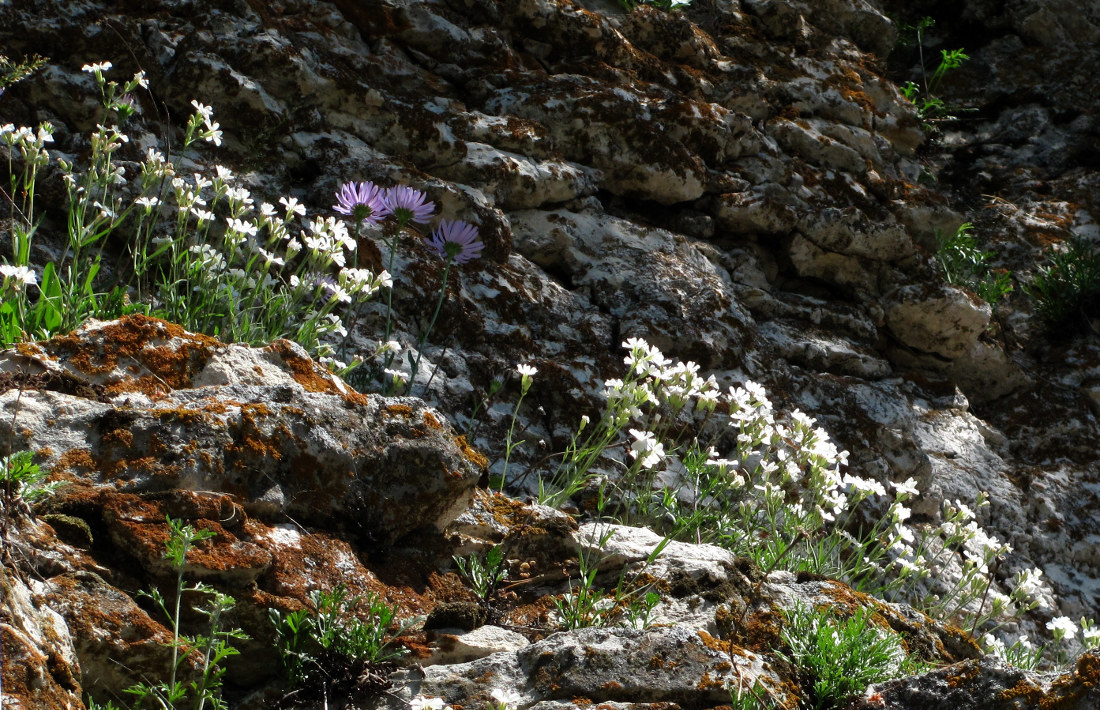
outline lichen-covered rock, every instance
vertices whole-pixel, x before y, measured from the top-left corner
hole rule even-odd
[[[33,591],[26,581],[20,578],[14,570],[5,565],[0,570],[0,639],[3,649],[2,688],[0,692],[0,705],[21,710],[71,710],[80,707],[81,670],[71,633],[62,616]]]
[[[910,678],[900,679],[870,687],[862,700],[849,706],[850,710],[932,710],[947,707],[981,710],[1059,708],[1070,710],[1084,710],[1096,707],[1100,699],[1096,684],[1100,677],[1100,660],[1094,652],[1079,656],[1073,667],[1062,675],[1034,673],[1014,668],[991,656],[949,666]]]
[[[0,395],[0,404],[7,414],[3,436],[16,436],[20,447],[35,450],[57,479],[117,485],[121,491],[144,494],[182,489],[231,494],[238,505],[259,516],[289,515],[303,523],[330,524],[386,545],[425,525],[441,530],[469,504],[482,460],[442,418],[415,399],[395,400],[360,395],[311,361],[301,348],[283,340],[262,349],[223,345],[155,319],[131,317],[112,323],[92,323],[69,335],[39,343],[28,356],[11,351],[0,355],[0,370],[25,378],[27,390],[11,389]],[[44,372],[70,378],[101,394],[96,400],[34,386]],[[137,511],[127,509],[107,516],[120,542],[139,534],[128,529],[144,520]],[[264,567],[262,554],[243,567],[256,566],[255,575]]]
[[[670,702],[685,706],[717,705],[729,701],[728,683],[751,682],[757,679],[776,688],[783,702],[788,702],[782,683],[760,656],[684,627],[654,627],[646,630],[588,628],[569,633],[557,633],[521,651],[493,656],[457,666],[425,668],[422,673],[408,673],[407,689],[414,695],[444,698],[448,703],[475,706],[491,701],[491,691],[512,691],[519,697],[514,707],[527,708],[540,701],[585,699],[594,703],[613,702]]]

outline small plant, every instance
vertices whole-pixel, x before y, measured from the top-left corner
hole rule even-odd
[[[1014,667],[1026,670],[1036,670],[1041,664],[1046,647],[1033,645],[1026,634],[1019,635],[1010,645],[988,632],[982,639],[982,645],[986,652],[1000,658],[1010,665]]]
[[[1067,325],[1080,323],[1089,324],[1090,319],[1100,315],[1100,249],[1097,245],[1082,238],[1075,238],[1066,243],[1065,250],[1057,250],[1049,255],[1047,265],[1042,266],[1023,289],[1031,297],[1040,316],[1052,326]]]
[[[235,599],[203,583],[185,584],[183,571],[188,553],[196,543],[215,536],[214,531],[197,529],[179,520],[168,517],[169,534],[165,556],[177,574],[175,594],[173,600],[167,600],[156,587],[142,595],[151,598],[171,622],[173,640],[168,644],[172,650],[172,660],[167,680],[140,682],[124,691],[135,696],[139,705],[148,700],[163,710],[188,707],[201,710],[208,706],[214,710],[224,710],[228,707],[221,698],[220,691],[225,668],[221,664],[226,658],[240,653],[229,643],[232,639],[247,640],[248,636],[241,629],[222,630],[223,616],[235,606]],[[181,634],[181,608],[184,592],[213,596],[208,607],[195,609],[209,618],[209,635],[186,636]],[[188,658],[197,658],[200,676],[187,684],[180,678],[183,665]]]
[[[587,551],[582,547],[578,556],[579,570],[579,581],[576,585],[570,580],[570,591],[554,601],[562,627],[566,630],[572,630],[594,626],[606,626],[610,624],[615,604],[605,591],[598,589],[595,585],[595,579],[599,571],[594,552]],[[613,534],[613,530],[606,530],[599,540],[598,546],[601,550]]]
[[[503,492],[507,479],[507,474],[511,455],[516,446],[523,444],[523,440],[515,441],[514,436],[517,416],[523,401],[531,387],[534,375],[537,374],[537,369],[530,365],[520,364],[515,368],[520,377],[520,395],[513,410],[511,420],[505,442],[505,456],[503,469],[500,478],[500,491]]]
[[[453,264],[461,265],[480,257],[485,244],[479,239],[477,227],[461,220],[440,220],[426,243],[427,248],[444,260],[439,297],[430,322],[420,331],[415,355],[408,353],[409,372],[407,376],[391,367],[399,348],[388,347],[393,327],[392,298],[392,278],[397,242],[403,232],[412,232],[412,224],[428,224],[436,205],[428,200],[423,192],[403,185],[384,189],[368,181],[346,183],[337,194],[336,211],[350,218],[354,224],[356,241],[360,238],[363,229],[368,226],[381,228],[383,243],[389,251],[389,265],[386,273],[387,301],[384,332],[381,340],[388,346],[375,353],[384,355],[382,362],[367,375],[356,377],[351,384],[362,387],[370,378],[381,379],[387,392],[411,391],[420,367],[424,348],[440,314],[446,295],[447,284]]]
[[[285,615],[274,609],[269,610],[279,644],[278,648],[286,677],[292,687],[320,692],[326,698],[328,692],[354,688],[363,666],[383,663],[398,658],[406,652],[404,648],[394,646],[393,642],[409,625],[405,625],[390,633],[396,621],[396,607],[389,605],[372,593],[365,596],[350,596],[342,584],[329,591],[314,590],[309,596],[312,608],[296,610]]]
[[[751,686],[740,683],[735,685],[731,683],[728,689],[730,696],[730,706],[735,710],[780,710],[783,706],[774,697],[771,691],[757,677]]]
[[[847,619],[840,620],[833,609],[810,609],[800,603],[784,611],[785,621],[780,637],[789,649],[787,660],[805,671],[813,683],[811,696],[803,701],[803,707],[824,710],[839,707],[842,701],[864,690],[868,685],[901,675],[906,654],[896,633],[879,627],[872,621],[873,612],[867,608],[860,609]]]
[[[923,87],[912,81],[907,81],[900,89],[905,98],[916,106],[919,117],[927,123],[936,120],[950,120],[954,118],[950,113],[956,110],[948,107],[938,95],[939,89],[945,75],[950,71],[957,68],[970,58],[962,48],[950,50],[941,50],[941,59],[935,70],[928,74],[923,48],[924,32],[935,24],[931,17],[924,17],[915,26],[907,25],[902,27],[902,32],[913,32],[918,53]]]
[[[598,557],[615,531],[609,527],[601,533],[595,546],[588,548],[582,546],[578,553],[579,581],[575,584],[571,578],[569,592],[554,600],[559,620],[564,629],[569,630],[594,626],[598,627],[618,625],[625,625],[639,629],[649,627],[651,611],[660,601],[660,595],[647,585],[629,590],[625,570],[615,588],[610,592],[597,588],[595,582],[600,569]],[[645,561],[643,568],[655,561],[671,540],[666,538],[654,548]]]
[[[52,161],[45,146],[53,141],[52,126],[24,127],[0,125],[0,143],[7,146],[10,189],[4,193],[11,222],[11,261],[0,266],[4,299],[0,311],[0,346],[28,337],[41,338],[74,328],[89,317],[107,319],[136,310],[167,318],[189,329],[233,341],[263,344],[280,337],[290,337],[323,361],[335,352],[328,340],[346,333],[340,313],[352,310],[388,283],[388,274],[345,267],[345,251],[356,247],[344,224],[333,219],[313,219],[296,238],[290,233],[296,219],[305,217],[305,208],[294,198],[280,198],[281,210],[268,203],[257,204],[246,189],[235,186],[232,171],[217,165],[212,178],[196,172],[190,178],[179,175],[180,158],[173,162],[151,148],[137,170],[125,167],[118,158],[129,140],[121,128],[137,110],[135,91],[148,87],[143,72],[122,83],[107,80],[110,62],[84,65],[98,85],[103,111],[96,130],[90,135],[87,166],[57,160],[69,196],[66,252],[37,272],[30,262],[31,243],[42,221],[35,208],[38,176]],[[210,107],[193,100],[194,113],[187,122],[182,144],[183,153],[200,140],[220,146],[223,135]],[[130,253],[128,268],[120,264],[113,287],[104,290],[100,273],[103,248],[109,236],[125,231]]]
[[[44,65],[47,60],[39,55],[32,55],[17,62],[0,53],[0,96],[10,86],[25,78]]]
[[[30,451],[22,451],[0,459],[0,481],[5,499],[9,501],[20,499],[29,504],[52,494],[66,483],[61,481],[44,482],[48,474],[33,461],[34,454]]]
[[[978,248],[977,241],[973,234],[973,224],[968,222],[959,226],[953,235],[945,236],[937,230],[937,245],[936,261],[943,271],[945,280],[949,283],[963,286],[971,290],[988,303],[995,304],[1012,290],[1011,277],[1008,272],[1001,270],[991,270],[988,265],[988,261],[994,254]]]
[[[499,545],[495,545],[488,550],[484,559],[472,554],[465,559],[455,556],[453,558],[462,576],[472,588],[482,603],[488,603],[507,574],[505,563],[504,549]]]

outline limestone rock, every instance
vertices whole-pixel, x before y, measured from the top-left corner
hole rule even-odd
[[[894,303],[887,309],[887,322],[891,331],[902,343],[919,351],[934,353],[946,358],[957,358],[969,352],[989,323],[991,312],[990,306],[956,288],[946,286],[937,294],[923,295],[919,286],[902,288],[894,297]]]
[[[17,422],[21,446],[43,452],[44,463],[60,477],[120,485],[125,492],[148,493],[179,488],[233,494],[246,509],[290,515],[303,522],[332,522],[385,545],[422,526],[444,527],[467,506],[478,476],[478,456],[451,430],[444,419],[417,400],[393,400],[362,396],[312,362],[300,348],[282,340],[262,350],[223,345],[156,320],[133,316],[113,323],[92,323],[70,335],[41,343],[32,359],[12,352],[0,355],[0,370],[23,373],[61,372],[111,396],[110,404],[48,390],[6,391],[0,400]],[[135,525],[134,512],[117,515]],[[117,527],[113,534],[128,535]]]

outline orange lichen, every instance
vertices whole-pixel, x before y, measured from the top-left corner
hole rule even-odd
[[[1039,701],[1039,710],[1059,710],[1082,707],[1080,702],[1085,696],[1095,699],[1095,694],[1100,686],[1100,657],[1094,652],[1081,655],[1078,659],[1076,667],[1071,673],[1064,674],[1054,681],[1047,695]]]
[[[424,423],[430,428],[438,430],[443,428],[443,425],[431,412],[425,411],[423,415]]]
[[[74,468],[82,468],[89,472],[97,470],[96,463],[89,449],[71,449],[61,455],[54,467],[54,472],[61,472],[70,470]]]
[[[454,442],[458,447],[465,458],[481,469],[487,469],[489,464],[487,457],[477,451],[468,444],[465,435],[455,435]]]
[[[1017,699],[1022,699],[1029,706],[1034,706],[1044,695],[1041,689],[1026,678],[1021,678],[1016,685],[1003,691],[1000,695],[1000,699],[1007,702],[1013,701]]]
[[[721,653],[728,654],[731,647],[731,642],[716,638],[712,636],[704,630],[697,630],[697,634],[705,647]]]
[[[119,428],[105,433],[101,438],[101,442],[105,445],[117,444],[127,448],[133,447],[133,433],[126,429]]]
[[[184,407],[181,406],[169,409],[161,409],[155,411],[156,416],[163,421],[171,420],[184,424],[194,424],[204,422],[209,420],[209,414],[201,410]]]
[[[956,666],[959,670],[946,675],[945,681],[949,687],[953,688],[966,687],[980,672],[980,667],[976,662],[968,661]]]
[[[92,375],[106,374],[118,368],[120,360],[131,360],[141,365],[149,374],[145,377],[128,381],[134,391],[153,388],[148,376],[163,386],[174,389],[190,387],[191,376],[203,367],[221,343],[212,337],[187,332],[179,325],[141,315],[127,316],[87,334],[72,333],[52,338],[48,344],[67,354],[67,361],[79,371]],[[113,383],[113,390],[127,391],[126,383]],[[178,341],[173,345],[151,345],[161,341]]]
[[[352,404],[365,405],[369,401],[367,397],[346,387],[338,386],[332,375],[318,365],[311,359],[296,352],[289,341],[281,339],[273,342],[266,349],[280,357],[291,372],[291,376],[308,392],[324,393],[339,395]]]
[[[390,415],[399,415],[407,418],[412,413],[412,409],[409,405],[401,404],[392,404],[385,407],[384,413]]]

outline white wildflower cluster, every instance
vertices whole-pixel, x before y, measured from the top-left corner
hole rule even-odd
[[[40,164],[47,164],[49,160],[49,155],[43,146],[54,141],[52,124],[45,122],[34,128],[23,126],[17,127],[10,123],[0,125],[0,142],[8,146],[19,150],[24,161],[36,161]]]
[[[222,301],[215,311],[241,313],[281,310],[284,323],[298,323],[307,340],[322,341],[327,336],[347,337],[347,328],[333,309],[352,306],[372,298],[379,290],[393,285],[388,274],[356,268],[343,268],[356,245],[343,223],[331,218],[317,218],[307,222],[292,236],[293,224],[307,212],[295,197],[282,197],[277,205],[256,200],[247,188],[236,184],[233,170],[216,164],[211,178],[198,172],[182,177],[160,153],[149,151],[143,169],[144,176],[168,178],[175,210],[175,234],[152,236],[152,228],[144,231],[153,249],[146,249],[146,256],[163,256],[173,265],[181,260],[176,255],[182,248],[188,255],[187,279],[192,285],[192,290]],[[140,198],[134,202],[143,208],[141,222],[153,224],[161,208],[171,209],[154,198]],[[331,358],[332,346],[321,346],[317,355]],[[178,302],[177,309],[184,311],[200,301]],[[170,294],[161,294],[161,300],[171,309],[173,302]],[[187,323],[186,312],[173,315]],[[198,116],[207,116],[202,105]],[[188,245],[196,237],[200,243]]]
[[[561,490],[579,490],[584,484],[578,472],[587,470],[604,450],[622,445],[627,454],[627,471],[614,481],[623,502],[616,516],[701,541],[715,542],[757,559],[765,568],[784,561],[806,565],[806,553],[785,554],[805,541],[812,546],[814,571],[872,587],[888,597],[912,602],[939,619],[951,619],[977,629],[1002,624],[1040,606],[1049,595],[1037,568],[1019,571],[1006,594],[991,587],[996,571],[1013,549],[980,526],[977,511],[989,504],[985,493],[972,501],[946,501],[939,524],[913,524],[910,502],[920,494],[915,478],[885,484],[847,471],[847,456],[813,418],[797,410],[786,416],[776,411],[762,386],[750,381],[721,390],[714,377],[703,378],[694,362],[676,362],[639,338],[624,341],[627,375],[603,383],[607,404],[598,424],[584,421],[557,476]],[[858,508],[862,517],[860,538],[853,535],[850,523]],[[1017,641],[1015,654],[1031,653],[1030,646]],[[1071,633],[1061,625],[1053,632]]]

